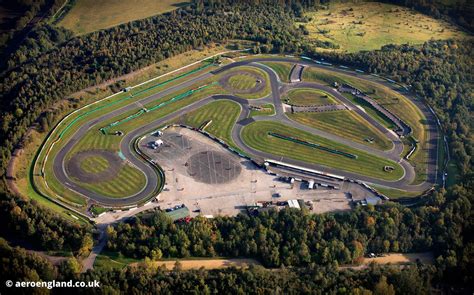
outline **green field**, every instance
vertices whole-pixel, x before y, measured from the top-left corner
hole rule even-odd
[[[171,11],[181,6],[187,5],[188,2],[177,0],[162,0],[158,1],[152,0],[139,0],[127,1],[105,0],[96,1],[92,0],[77,0],[71,9],[58,24],[59,25],[71,30],[77,34],[83,34],[115,26],[135,20],[149,17],[155,15]]]
[[[403,169],[395,162],[377,157],[355,149],[297,129],[289,127],[280,123],[265,121],[258,121],[250,124],[244,128],[241,135],[244,142],[249,146],[255,149],[277,155],[311,163],[318,164],[384,180],[397,180],[401,178],[403,174]],[[315,149],[310,147],[269,136],[267,132],[273,132],[291,136],[303,140],[357,155],[358,159],[350,159],[346,157]],[[386,165],[392,166],[396,169],[390,173],[383,171]]]
[[[394,123],[383,114],[376,109],[364,100],[359,98],[355,96],[350,93],[343,93],[342,95],[344,96],[350,100],[355,104],[363,108],[364,111],[377,121],[384,126],[389,129],[394,129],[395,127]]]
[[[94,174],[100,173],[108,169],[109,165],[109,162],[104,158],[100,156],[92,156],[87,158],[80,164],[80,168],[86,172]]]
[[[212,119],[212,122],[204,130],[223,140],[232,147],[236,147],[231,137],[231,131],[241,111],[240,105],[230,100],[222,100],[218,101],[212,102],[200,108],[185,115],[176,122],[180,123],[198,128],[204,123]]]
[[[357,51],[378,49],[387,44],[419,44],[434,39],[463,38],[467,35],[454,26],[440,19],[435,19],[407,8],[393,5],[373,2],[352,3],[330,4],[328,8],[306,13],[306,17],[311,18],[309,22],[303,24],[309,32],[309,39],[332,43],[339,46],[338,51],[357,52]]]
[[[240,97],[248,99],[256,99],[268,96],[271,92],[270,78],[266,72],[260,69],[254,67],[248,66],[240,66],[226,72],[225,75],[236,72],[239,73],[229,79],[229,86],[233,87],[237,90],[235,94]],[[249,89],[251,84],[255,82],[254,87],[256,83],[255,79],[248,75],[244,75],[247,73],[262,77],[262,79],[266,81],[265,87],[261,90],[257,92],[253,93],[238,93],[238,90],[244,90]]]
[[[307,88],[298,89],[290,90],[287,94],[284,99],[288,104],[301,106],[318,105],[336,104],[338,101],[330,94],[326,92],[319,90]]]
[[[273,69],[277,74],[282,82],[289,83],[290,81],[290,77],[291,69],[293,68],[293,64],[284,62],[262,62],[262,64],[266,65]]]
[[[110,270],[117,269],[121,269],[125,268],[128,264],[141,261],[137,259],[125,257],[120,254],[115,252],[104,251],[99,255],[98,255],[94,263],[94,269]]]
[[[389,150],[393,145],[384,135],[372,126],[356,113],[346,110],[348,111],[337,111],[313,113],[299,113],[287,114],[289,118],[296,121],[314,128],[322,130],[356,142],[368,145],[381,150]],[[372,143],[365,139],[373,139]]]
[[[418,184],[422,182],[426,179],[427,145],[427,127],[426,120],[421,111],[417,108],[413,102],[397,92],[385,86],[378,83],[339,73],[319,68],[307,68],[303,73],[303,81],[311,81],[328,85],[332,85],[336,82],[341,84],[344,83],[349,84],[363,91],[378,103],[403,120],[412,128],[414,137],[418,140],[421,148],[416,151],[410,159],[410,161],[415,168],[416,176],[414,184]],[[378,114],[373,117],[383,122],[379,113],[368,110],[369,115]],[[384,125],[391,124],[385,121]]]
[[[271,116],[275,114],[275,108],[273,104],[264,104],[262,105],[258,106],[262,108],[261,110],[251,109],[249,116],[249,117],[260,116]]]
[[[144,187],[146,183],[146,179],[144,174],[139,170],[127,164],[121,168],[116,176],[112,180],[108,181],[104,181],[97,183],[86,183],[78,181],[73,178],[73,181],[79,184],[83,187],[107,197],[114,198],[122,198],[130,196],[140,191]]]
[[[233,76],[229,78],[229,84],[232,88],[240,90],[246,90],[254,88],[257,84],[257,82],[254,77],[244,74],[239,74]]]

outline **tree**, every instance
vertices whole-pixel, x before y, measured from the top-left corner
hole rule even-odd
[[[395,293],[394,286],[388,283],[387,282],[387,277],[383,276],[382,275],[378,283],[375,285],[374,290],[374,295],[395,295]]]

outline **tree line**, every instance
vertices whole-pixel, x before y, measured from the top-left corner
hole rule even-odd
[[[93,247],[92,230],[90,225],[82,225],[68,221],[49,209],[43,207],[33,200],[24,200],[18,197],[14,197],[5,192],[0,192],[0,222],[2,226],[0,231],[0,235],[14,237],[20,244],[25,243],[39,249],[48,251],[67,251],[72,252],[77,256],[87,256]]]
[[[472,41],[432,41],[420,46],[386,46],[382,50],[345,55],[323,54],[330,60],[363,68],[374,73],[381,73],[408,84],[437,111],[449,140],[451,151],[460,173],[460,183],[445,191],[441,190],[432,194],[424,205],[414,208],[406,208],[391,204],[376,208],[360,209],[344,214],[306,215],[291,210],[254,217],[218,218],[214,220],[197,219],[189,224],[175,225],[159,213],[149,218],[141,217],[108,230],[111,237],[108,248],[132,257],[149,257],[154,260],[163,257],[211,256],[219,255],[255,257],[268,266],[302,266],[309,273],[308,280],[290,279],[301,284],[284,284],[287,280],[271,274],[230,270],[183,274],[177,270],[171,283],[161,275],[131,270],[87,274],[103,278],[107,285],[133,290],[148,290],[146,285],[129,285],[140,278],[154,286],[163,286],[164,290],[190,285],[200,274],[210,290],[235,290],[216,278],[232,278],[240,283],[232,287],[247,291],[245,284],[254,287],[254,282],[263,281],[264,286],[294,287],[303,290],[305,284],[311,285],[313,281],[325,287],[324,292],[351,290],[357,285],[374,291],[377,283],[396,290],[403,284],[387,274],[385,284],[381,274],[361,273],[360,281],[352,276],[309,272],[314,263],[332,266],[358,260],[364,253],[394,251],[402,252],[432,250],[436,256],[436,271],[428,273],[449,283],[467,286],[474,281],[472,274],[474,255],[472,206],[473,202],[472,137],[470,130],[472,123]],[[303,37],[304,30],[293,27],[293,18],[298,15],[297,1],[283,7],[263,1],[254,6],[249,3],[225,4],[212,5],[207,1],[171,13],[125,24],[114,28],[77,37],[51,26],[44,26],[14,54],[9,70],[0,76],[0,135],[2,139],[0,173],[2,177],[14,146],[32,123],[39,118],[57,119],[46,115],[46,110],[71,93],[199,46],[234,38],[256,41],[255,52],[312,52]],[[45,249],[63,249],[81,253],[90,248],[91,228],[71,224],[33,201],[22,200],[2,191],[0,195],[2,235],[18,235]],[[16,270],[11,266],[24,262],[28,265],[42,265],[22,258],[13,264],[5,264],[5,269]],[[73,260],[64,267],[64,273],[76,273],[77,264]],[[3,259],[15,252],[2,251]],[[316,57],[321,57],[320,53],[312,53]]]
[[[0,83],[0,136],[4,141],[0,149],[2,169],[9,159],[14,146],[25,132],[45,111],[61,99],[72,93],[107,80],[139,69],[148,65],[213,42],[220,42],[235,38],[256,41],[270,46],[272,50],[291,51],[299,45],[299,30],[292,26],[291,13],[274,6],[255,6],[247,4],[218,8],[197,9],[191,6],[177,10],[171,13],[129,23],[106,30],[72,38],[67,41],[60,43],[68,37],[67,33],[49,26],[38,32],[40,39],[25,44],[14,54],[14,58],[9,67],[14,67],[2,75]]]
[[[82,294],[115,294],[119,292],[127,294],[146,294],[150,293],[171,294],[276,294],[328,294],[339,293],[391,295],[396,294],[430,294],[432,282],[436,282],[436,268],[422,265],[416,265],[401,269],[397,267],[380,267],[373,265],[362,271],[341,270],[333,266],[324,267],[313,265],[303,268],[284,268],[277,270],[268,270],[258,265],[240,269],[234,268],[207,270],[202,269],[183,271],[179,262],[171,269],[157,268],[148,262],[143,263],[135,267],[128,267],[124,269],[92,270],[80,275],[80,266],[74,258],[64,260],[57,265],[53,265],[45,258],[17,247],[10,246],[5,240],[0,238],[0,255],[2,262],[0,269],[0,276],[6,280],[19,281],[79,281],[90,282],[96,280],[100,282],[101,288],[76,288],[75,292]],[[15,292],[22,294],[64,294],[64,288],[16,288]],[[0,290],[6,292],[10,290],[2,283]]]
[[[39,0],[35,1],[31,0],[14,0],[10,1],[2,1],[2,8],[10,9],[19,16],[10,18],[10,21],[6,18],[2,19],[2,25],[5,29],[0,35],[0,58],[2,58],[0,65],[1,70],[5,65],[5,61],[11,53],[16,51],[17,48],[30,33],[31,30],[35,30],[35,28],[42,25],[42,21],[41,16],[52,16],[62,5],[67,0]]]

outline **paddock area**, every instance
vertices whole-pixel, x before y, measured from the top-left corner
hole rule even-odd
[[[247,206],[258,202],[277,201],[286,201],[292,199],[300,199],[314,203],[312,213],[322,213],[332,211],[341,211],[351,209],[351,201],[356,197],[365,197],[365,192],[352,193],[360,188],[353,184],[345,184],[338,190],[320,187],[310,191],[304,183],[297,182],[293,184],[283,180],[279,177],[270,174],[250,161],[231,152],[215,141],[196,131],[179,127],[166,128],[160,136],[149,134],[139,142],[139,148],[164,169],[166,181],[165,187],[159,196],[158,205],[163,209],[185,204],[190,210],[192,216],[201,215],[211,216],[226,215],[235,215],[241,212],[245,212]],[[161,145],[155,149],[151,146],[159,140],[163,141]]]

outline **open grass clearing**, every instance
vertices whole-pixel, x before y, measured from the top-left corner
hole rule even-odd
[[[235,102],[227,100],[218,101],[212,102],[198,109],[191,112],[176,120],[176,122],[195,127],[197,128],[209,121],[212,122],[203,130],[223,140],[232,147],[237,148],[231,137],[232,129],[241,111],[240,105]]]
[[[300,88],[296,89],[290,90],[287,94],[284,99],[288,104],[302,106],[319,105],[336,104],[338,101],[330,94],[325,91],[307,88]]]
[[[344,111],[336,111],[312,113],[311,112],[287,114],[289,118],[296,121],[311,127],[325,131],[347,139],[373,147],[382,150],[389,150],[393,145],[383,134],[373,127],[356,113],[348,110]]]
[[[158,1],[152,0],[132,0],[126,1],[104,0],[97,1],[93,0],[76,0],[74,5],[59,23],[58,25],[71,30],[77,34],[83,34],[112,27],[135,20],[142,19],[174,10],[179,7],[187,5],[189,2],[178,0],[162,0]]]
[[[290,81],[290,74],[294,64],[285,62],[263,62],[261,63],[267,66],[268,66],[274,70],[277,74],[282,82],[289,83]]]
[[[454,185],[460,182],[462,180],[461,179],[458,166],[456,164],[452,159],[450,162],[449,160],[447,167],[447,171],[446,186],[449,187]]]
[[[156,261],[151,261],[147,262],[142,259],[137,259],[125,257],[115,252],[104,251],[102,254],[98,255],[94,265],[94,269],[109,270],[107,271],[113,270],[122,269],[128,266],[135,267],[139,266],[156,268],[161,266],[165,266],[167,270],[173,270],[178,260],[182,270],[200,269],[202,267],[206,269],[217,269],[230,267],[245,268],[251,265],[261,265],[258,261],[253,259],[237,258],[238,259],[215,257],[211,258],[203,257],[188,257],[184,259],[167,258]]]
[[[356,149],[326,139],[276,122],[264,121],[258,121],[250,124],[245,127],[242,132],[242,140],[249,146],[255,149],[276,155],[290,158],[314,164],[318,164],[354,173],[385,180],[397,180],[401,178],[403,174],[403,169],[396,163],[390,160],[377,157]],[[303,140],[322,145],[326,147],[357,155],[358,159],[352,159],[313,148],[274,137],[268,135],[269,132],[273,132],[294,137]],[[395,168],[393,172],[389,173],[384,171],[384,166],[388,165]]]
[[[258,105],[259,109],[251,109],[249,116],[249,117],[260,116],[271,116],[275,114],[275,109],[274,105],[269,103],[270,104],[264,104],[259,106]]]
[[[115,252],[103,251],[102,253],[98,255],[94,263],[94,269],[100,269],[109,271],[112,270],[117,269],[121,269],[125,268],[128,264],[139,262],[140,260],[132,258],[124,257],[124,256],[120,254]]]
[[[252,265],[261,265],[257,260],[253,259],[243,259],[241,258],[229,259],[211,258],[213,259],[205,258],[201,258],[191,259],[187,258],[183,260],[167,260],[153,261],[149,263],[143,262],[133,263],[129,266],[142,266],[151,267],[155,268],[163,266],[168,270],[173,270],[178,261],[182,270],[188,270],[204,268],[205,269],[219,269],[231,267],[242,268],[246,268]]]
[[[466,34],[455,26],[445,21],[427,16],[405,7],[375,2],[368,2],[354,3],[338,3],[329,5],[327,10],[322,9],[315,12],[309,12],[305,15],[313,20],[303,24],[309,32],[309,39],[332,43],[339,46],[338,51],[356,52],[363,50],[373,50],[378,49],[387,44],[420,44],[426,41],[455,38],[465,38]]]

